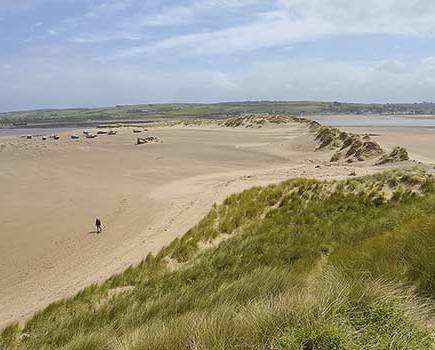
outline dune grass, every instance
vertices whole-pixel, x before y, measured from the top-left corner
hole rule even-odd
[[[174,241],[155,256],[149,255],[137,266],[132,267],[101,284],[90,286],[72,298],[56,302],[35,315],[24,326],[12,325],[4,330],[0,337],[0,348],[9,349],[271,349],[431,349],[434,345],[432,322],[435,293],[435,200],[434,181],[431,176],[418,169],[390,171],[367,177],[329,182],[305,179],[296,179],[266,187],[257,187],[229,197],[220,205],[214,205],[206,217],[182,237]]]

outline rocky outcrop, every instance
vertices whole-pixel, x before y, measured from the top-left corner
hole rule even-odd
[[[136,144],[139,145],[151,143],[156,143],[160,142],[160,139],[158,137],[152,136],[147,136],[149,137],[141,138],[137,138],[137,140]]]

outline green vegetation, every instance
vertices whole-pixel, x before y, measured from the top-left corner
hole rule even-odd
[[[409,155],[406,149],[402,147],[395,147],[389,154],[385,154],[378,162],[377,164],[383,164],[392,163],[400,161],[404,161],[409,160]]]
[[[267,187],[257,187],[229,197],[220,205],[214,205],[206,217],[182,237],[174,241],[155,256],[150,255],[141,263],[99,285],[93,285],[71,298],[53,304],[35,315],[24,326],[12,325],[4,330],[0,338],[4,349],[253,349],[294,350],[377,349],[431,349],[434,345],[432,322],[435,293],[435,190],[433,177],[418,169],[396,170],[361,178],[330,182],[305,179],[295,179]]]
[[[272,114],[268,114],[264,115],[260,114],[246,114],[248,115],[239,116],[227,119],[222,122],[220,126],[227,127],[233,127],[231,128],[239,127],[243,127],[247,128],[257,126],[255,127],[260,127],[267,123],[276,124],[284,124],[289,123],[293,121],[297,121],[300,122],[302,118],[298,118],[294,117],[292,118],[286,115]]]
[[[410,104],[362,104],[330,102],[304,101],[259,101],[257,102],[240,102],[209,104],[158,104],[124,105],[114,107],[100,108],[60,109],[53,109],[0,113],[0,124],[27,122],[75,123],[91,121],[153,120],[170,119],[203,118],[222,118],[247,113],[298,114],[302,113],[309,114],[326,114],[330,113],[345,114],[384,113],[423,114],[435,114],[435,104],[430,103]]]

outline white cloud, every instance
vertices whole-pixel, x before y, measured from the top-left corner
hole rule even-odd
[[[66,61],[36,62],[25,64],[17,62],[3,70],[0,85],[0,105],[3,110],[44,107],[91,106],[155,102],[214,102],[232,100],[262,99],[281,100],[331,100],[365,102],[410,102],[426,100],[433,100],[433,92],[435,88],[435,71],[431,57],[406,65],[406,71],[399,74],[380,68],[386,62],[357,62],[293,61],[274,60],[250,64],[233,71],[218,70],[172,69],[159,69],[143,64],[129,65],[119,64],[99,65],[75,59]],[[43,95],[40,86],[45,86]]]
[[[122,40],[135,41],[139,40],[143,38],[142,36],[134,33],[124,32],[114,32],[116,33],[93,34],[85,34],[78,36],[73,37],[69,39],[70,42],[77,43],[91,44]]]
[[[48,35],[51,36],[56,36],[58,33],[59,32],[53,29],[48,29],[47,32]]]
[[[192,24],[196,22],[204,22],[211,16],[219,15],[220,12],[226,12],[244,9],[256,4],[260,3],[260,0],[202,0],[200,1],[192,1],[184,5],[172,4],[168,6],[163,6],[158,12],[151,14],[140,14],[134,18],[132,23],[128,23],[129,26],[143,26],[147,27],[158,26],[176,26],[184,24]]]
[[[129,8],[134,3],[133,0],[107,0],[103,2],[93,6],[87,13],[85,13],[83,17],[93,18],[100,17],[109,17],[118,14],[123,11]]]
[[[435,68],[435,56],[429,56],[431,57],[427,57],[423,60],[423,64],[426,66],[431,68]]]
[[[123,51],[119,56],[132,56],[164,50],[172,49],[183,50],[199,55],[245,51],[278,46],[300,41],[304,41],[326,36],[349,34],[357,35],[370,33],[404,35],[431,35],[435,33],[435,2],[430,0],[331,0],[277,0],[275,10],[258,13],[255,20],[250,23],[232,26],[217,30],[206,32],[194,32],[189,34],[177,35],[149,44],[133,47],[127,51]],[[176,13],[191,12],[193,8],[186,9],[173,7],[174,14],[169,9],[162,14],[154,16],[155,23],[170,23],[174,20],[177,24],[183,16],[177,16]]]
[[[363,102],[410,102],[434,99],[433,92],[435,88],[435,70],[427,60],[421,60],[407,64],[397,61],[389,63],[400,68],[400,72],[387,68],[386,61],[362,62],[344,62],[302,61],[275,61],[259,63],[240,72],[234,78],[236,83],[249,91],[252,99],[260,99],[265,98],[291,100],[299,99],[332,100]]]
[[[409,73],[410,69],[409,65],[397,60],[386,60],[379,63],[376,68],[381,71],[386,72],[392,73],[394,74]]]
[[[431,43],[435,29],[435,0],[273,0],[266,2],[259,0],[185,0],[181,6],[180,1],[158,0],[159,4],[136,0],[61,0],[70,3],[81,2],[82,14],[65,21],[63,16],[57,23],[50,18],[37,18],[45,23],[28,42],[4,54],[0,61],[0,109],[12,109],[25,107],[103,105],[130,103],[176,101],[212,101],[258,99],[313,99],[365,101],[400,101],[431,100],[435,86],[435,57],[430,57],[413,62],[397,59],[401,57],[417,57],[422,54],[406,46],[407,40],[399,41],[405,36],[424,38],[420,43]],[[381,52],[377,60],[367,61],[372,54],[341,55],[341,52],[328,52],[329,62],[321,53],[309,60],[309,51],[299,52],[298,59],[288,57],[298,49],[303,50],[304,45],[294,45],[293,51],[289,50],[286,58],[273,59],[284,52],[276,50],[270,53],[265,49],[290,47],[295,42],[314,41],[325,36],[332,40],[327,42],[335,45],[334,36],[347,35],[358,42],[358,36],[371,33],[394,34],[397,48],[390,53]],[[56,0],[15,1],[4,0],[9,11],[47,4]],[[372,50],[365,40],[361,40],[361,52]],[[358,56],[366,62],[350,61],[352,56]],[[349,62],[342,61],[336,57],[348,57]],[[22,42],[18,36],[11,41]],[[333,47],[324,50],[337,50]]]

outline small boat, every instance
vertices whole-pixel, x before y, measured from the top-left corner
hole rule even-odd
[[[139,129],[133,129],[133,133],[140,133],[144,130]]]
[[[54,135],[51,137],[55,140],[59,140],[61,138],[57,135]]]
[[[87,135],[86,133],[86,138],[91,139],[95,138],[98,136],[96,134],[88,133]]]
[[[42,136],[42,140],[45,141],[47,140],[47,137],[46,136]]]
[[[14,122],[12,123],[14,127],[18,127],[27,126],[27,123],[25,122]]]
[[[108,135],[116,135],[117,133],[118,132],[114,130],[110,130],[108,133]]]
[[[96,132],[98,133],[96,134],[101,135],[107,135],[108,133],[108,131],[102,130]]]
[[[26,138],[28,139],[32,139],[32,135],[27,135]]]
[[[75,135],[71,135],[71,139],[76,140],[78,140],[80,137],[79,136],[74,134]]]

